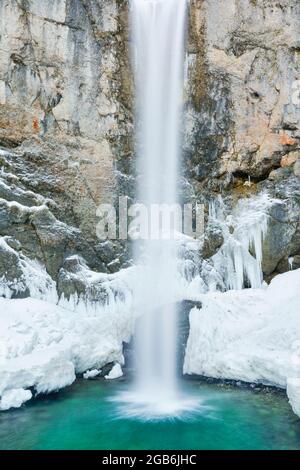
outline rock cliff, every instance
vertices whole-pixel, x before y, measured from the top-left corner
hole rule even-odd
[[[130,69],[129,0],[10,0],[0,0],[0,144],[3,150],[0,159],[2,174],[0,235],[13,238],[22,245],[25,255],[43,261],[50,275],[56,279],[66,257],[77,253],[85,258],[91,268],[101,271],[119,269],[128,259],[124,246],[101,244],[96,238],[96,208],[101,203],[114,201],[120,193],[131,196],[134,180],[133,97],[132,73]],[[266,189],[285,203],[271,213],[270,230],[264,244],[264,272],[267,277],[289,269],[291,256],[295,267],[299,266],[300,246],[299,196],[300,124],[299,72],[300,68],[300,3],[296,0],[190,0],[185,77],[183,146],[184,150],[184,175],[188,196],[202,200],[221,193],[232,204],[242,196],[246,197]],[[27,207],[24,212],[9,203],[15,202]],[[37,206],[45,207],[37,211],[28,209]]]

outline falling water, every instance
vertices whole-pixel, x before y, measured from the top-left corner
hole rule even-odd
[[[177,202],[178,184],[178,173],[180,158],[180,120],[183,82],[185,25],[187,0],[132,0],[133,49],[136,91],[136,124],[139,181],[138,186],[138,200],[149,208],[156,204],[173,204]],[[173,237],[164,237],[160,223],[151,219],[151,234],[156,233],[158,240],[148,239],[144,242],[143,258],[146,265],[145,274],[140,281],[140,287],[137,291],[138,304],[143,313],[137,336],[138,390],[151,402],[169,407],[176,395],[176,324],[174,301],[175,296],[176,254]]]

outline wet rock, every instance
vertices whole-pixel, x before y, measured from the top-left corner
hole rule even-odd
[[[179,302],[175,305],[177,334],[176,338],[177,372],[180,377],[183,373],[183,366],[186,346],[189,334],[190,327],[189,322],[189,315],[192,308],[197,308],[201,309],[202,305],[201,302],[195,301],[183,300],[185,301]],[[135,360],[135,342],[133,337],[129,343],[125,343],[123,348],[125,361],[125,371],[126,375],[130,374],[130,375],[134,374],[136,365]],[[136,321],[135,335],[137,335],[140,327],[140,320]],[[153,314],[159,317],[161,314],[161,310],[159,307]]]
[[[7,236],[9,237],[4,237],[4,239],[7,245],[15,251],[19,252],[20,250],[21,252],[22,247],[21,243],[17,240],[15,238],[11,237]]]
[[[293,165],[296,161],[300,159],[300,151],[293,151],[295,152],[291,152],[286,155],[283,156],[281,160],[281,167],[289,167]]]
[[[300,160],[296,161],[293,167],[293,171],[295,176],[300,177],[300,161],[298,161]]]
[[[290,226],[286,223],[280,222],[275,219],[270,219],[268,226],[268,231],[266,236],[263,242],[263,259],[262,268],[264,273],[268,275],[275,271],[276,267],[281,259],[289,255],[290,248],[290,244],[292,240],[293,236],[295,232],[295,227]]]
[[[289,258],[289,268],[292,269],[300,269],[300,255],[296,255]]]
[[[116,250],[115,246],[113,242],[109,240],[106,241],[96,245],[95,248],[96,251],[99,256],[103,261],[103,262],[107,264],[111,262],[115,259],[116,254]]]
[[[210,222],[206,227],[202,245],[200,251],[201,256],[205,259],[211,258],[218,251],[222,245],[224,241],[222,230],[217,224]]]
[[[115,283],[113,275],[110,280],[101,274],[91,270],[88,266],[83,258],[77,255],[74,255],[66,259],[58,274],[57,287],[59,297],[69,300],[72,298],[76,302],[83,302],[89,308],[104,306],[111,302],[111,306],[114,301],[125,302],[125,297],[128,290],[127,285],[123,285],[118,282]]]
[[[29,291],[27,287],[24,283],[23,275],[23,271],[21,266],[19,257],[4,241],[0,239],[0,278],[1,282],[0,287],[0,294],[2,289],[1,284],[6,286],[10,290],[12,291],[12,297],[16,297],[21,298],[29,296]]]
[[[121,264],[119,259],[115,259],[115,260],[108,264],[107,267],[108,271],[112,273],[114,273],[118,272],[121,268]]]
[[[269,175],[269,180],[274,181],[278,181],[283,179],[290,175],[291,171],[290,168],[277,168],[279,169],[272,170]]]
[[[270,218],[268,224],[268,229],[263,244],[263,272],[268,275],[290,269],[288,265],[288,258],[300,254],[300,196],[300,187],[296,177],[291,175],[281,181],[271,181],[265,182],[261,185],[263,189],[268,191],[270,195],[274,197],[276,201],[271,207],[269,211]]]

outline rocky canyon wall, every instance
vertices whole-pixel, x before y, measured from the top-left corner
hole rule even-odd
[[[249,175],[254,181],[266,179],[271,171],[282,166],[289,167],[299,158],[300,140],[300,116],[299,93],[300,51],[300,3],[296,0],[191,0],[190,28],[187,66],[188,70],[187,85],[187,127],[185,139],[186,156],[189,163],[189,175],[199,181],[209,177],[213,186],[213,178],[219,178],[225,187],[231,182],[233,177],[247,179]]]
[[[96,254],[96,208],[100,203],[113,201],[121,193],[131,194],[134,181],[133,104],[133,88],[129,57],[129,0],[0,0],[0,145],[13,151],[15,157],[0,157],[2,167],[15,178],[10,184],[13,189],[9,200],[14,200],[17,189],[33,191],[54,201],[51,207],[52,215],[80,230],[93,251],[87,255],[97,269],[119,257],[111,246],[109,255],[100,248]],[[292,256],[300,261],[299,207],[300,107],[299,91],[300,67],[300,3],[296,0],[190,0],[188,42],[185,67],[184,162],[184,176],[189,197],[201,199],[221,193],[234,199],[266,189],[285,203],[272,213],[270,234],[265,243],[264,271],[267,276],[288,269],[288,259]],[[8,226],[0,235],[6,235],[11,230]],[[115,264],[113,269],[122,266],[121,262]]]
[[[117,176],[117,160],[122,158],[124,162],[130,153],[131,126],[131,79],[128,61],[127,2],[111,0],[56,0],[52,1],[28,0],[0,0],[0,142],[7,147],[17,147],[19,152],[24,152],[24,166],[30,169],[31,181],[26,181],[27,186],[38,184],[43,192],[47,189],[62,205],[63,211],[62,216],[85,231],[95,231],[95,208],[101,202],[110,202],[116,190]],[[40,160],[36,166],[34,159]]]

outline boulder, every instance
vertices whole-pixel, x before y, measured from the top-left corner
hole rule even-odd
[[[203,259],[207,259],[212,257],[219,250],[222,245],[224,241],[222,230],[220,226],[213,222],[209,222],[205,229],[205,233],[203,237],[203,241],[200,250],[200,254]]]
[[[300,160],[297,160],[294,165],[293,169],[294,173],[295,176],[300,177]]]
[[[293,151],[295,152],[291,152],[283,156],[281,160],[281,167],[290,167],[298,160],[300,160],[300,151]]]
[[[4,240],[0,238],[0,296],[2,290],[2,295],[8,295],[13,298],[26,298],[29,294],[29,289],[26,285],[25,280],[23,275],[23,271],[18,254],[12,249],[8,246]]]

